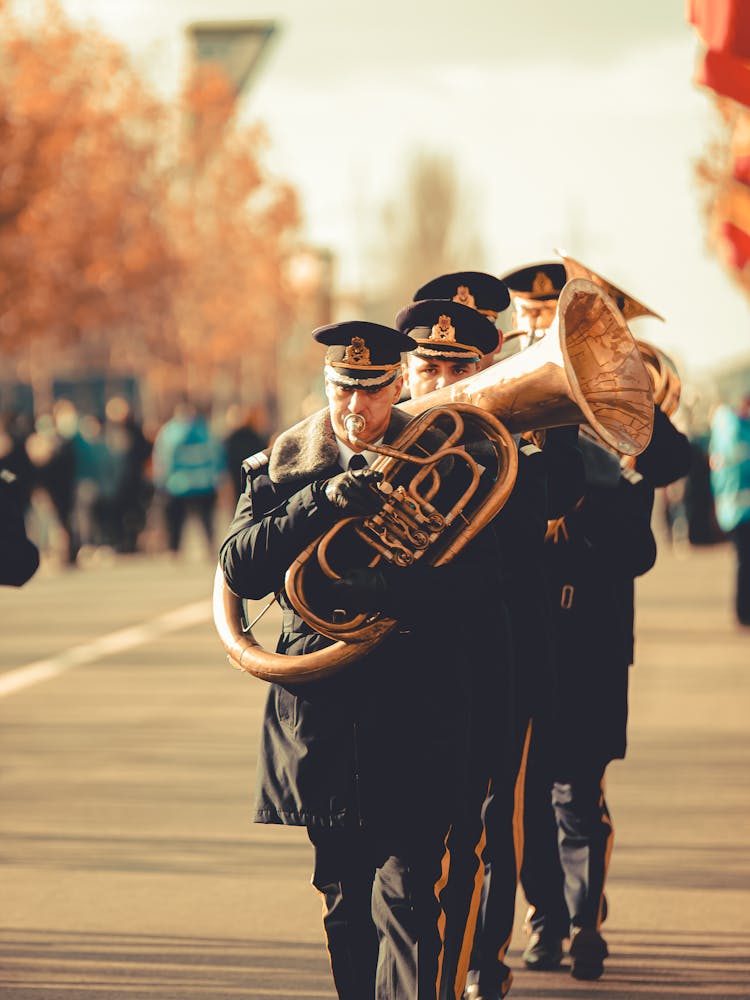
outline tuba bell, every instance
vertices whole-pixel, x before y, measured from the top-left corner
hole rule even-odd
[[[606,444],[633,456],[648,446],[653,425],[651,381],[633,337],[615,303],[597,283],[581,278],[569,281],[561,292],[555,322],[545,338],[525,351],[493,365],[453,385],[399,405],[414,417],[391,446],[366,444],[379,455],[372,466],[384,475],[379,487],[386,496],[382,511],[368,518],[345,518],[305,549],[286,572],[285,589],[290,602],[312,629],[332,639],[332,645],[307,655],[287,656],[264,651],[244,621],[244,602],[229,590],[219,566],[214,585],[214,621],[231,664],[264,680],[303,683],[333,674],[371,650],[397,627],[397,622],[378,613],[342,617],[334,608],[315,606],[321,581],[338,579],[354,565],[373,567],[383,562],[404,568],[419,560],[436,567],[447,563],[496,515],[512,492],[517,469],[517,455],[512,433],[587,421]],[[489,446],[496,463],[489,492],[480,483],[480,471],[466,446],[478,440]],[[444,468],[449,462],[463,465],[466,488],[457,498],[444,488]],[[348,429],[352,443],[365,445],[357,436],[363,432],[354,421]]]
[[[676,366],[670,356],[646,340],[636,339],[636,344],[640,351],[651,380],[654,402],[667,416],[671,416],[678,407],[681,393],[681,380]],[[614,300],[626,321],[641,317],[651,317],[664,321],[662,316],[610,281],[577,260],[567,255],[562,250],[555,250],[563,261],[568,279],[583,277],[593,281],[601,286]]]
[[[599,284],[582,277],[567,282],[561,291],[554,320],[542,339],[525,349],[460,382],[400,405],[409,413],[418,414],[427,406],[469,403],[495,414],[512,433],[587,422],[605,444],[625,455],[638,455],[649,443],[653,427],[653,402],[651,381],[631,333],[619,309]]]

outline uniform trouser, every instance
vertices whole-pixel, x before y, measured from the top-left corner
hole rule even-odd
[[[406,838],[373,837],[361,831],[310,828],[308,832],[315,849],[315,866],[312,881],[323,897],[323,922],[335,986],[340,1000],[436,1000],[443,952],[443,921],[439,897],[447,876],[448,855],[445,847],[449,830],[434,824],[409,832]]]
[[[606,765],[580,765],[562,779],[555,780],[552,786],[552,801],[558,832],[559,855],[564,875],[564,891],[572,930],[576,928],[600,929],[603,917],[605,883],[614,837],[613,826],[604,795],[604,775]]]
[[[490,778],[488,772],[476,770],[469,778],[469,787],[466,794],[466,807],[451,828],[448,843],[450,862],[449,877],[440,899],[445,917],[444,949],[439,996],[439,1000],[458,1000],[462,997],[479,909],[484,871],[483,860],[485,833],[482,817],[483,805],[488,793]]]
[[[166,501],[164,511],[167,529],[167,537],[168,547],[171,552],[179,552],[185,520],[189,513],[194,512],[198,517],[201,524],[209,546],[213,549],[213,521],[216,502],[216,493],[208,493],[189,496],[169,496]]]
[[[529,908],[528,922],[532,932],[543,932],[551,938],[566,938],[569,933],[569,919],[564,890],[564,876],[559,856],[557,823],[551,800],[553,779],[552,760],[545,730],[542,726],[536,725],[532,734],[526,773],[524,808],[524,850],[521,871],[521,883]]]
[[[523,848],[523,796],[525,768],[532,723],[527,717],[525,726],[519,729],[510,766],[497,769],[499,773],[493,776],[489,793],[485,801],[482,815],[485,840],[483,853],[484,869],[476,928],[474,933],[466,985],[478,984],[488,991],[499,990],[511,973],[504,960],[511,940],[514,919],[516,891]]]

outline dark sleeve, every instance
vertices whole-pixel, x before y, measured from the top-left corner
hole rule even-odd
[[[575,426],[554,428],[547,431],[543,451],[547,469],[547,487],[548,519],[560,518],[573,509],[585,491],[585,475],[583,458],[577,443],[579,426]]]
[[[21,586],[31,578],[39,566],[39,553],[37,548],[27,537],[22,509],[16,495],[15,485],[0,479],[0,584],[12,586]]]
[[[654,425],[651,441],[647,447],[636,459],[636,468],[654,488],[663,487],[687,475],[691,465],[691,451],[689,439],[675,427],[667,416],[657,406],[655,410]]]
[[[584,535],[592,557],[604,572],[621,579],[633,578],[644,574],[654,565],[656,558],[656,543],[651,528],[651,518],[654,494],[644,478],[634,484],[623,478],[615,489],[590,489],[581,509],[581,515]]]
[[[254,491],[251,479],[245,492],[240,496],[234,517],[220,551],[220,561],[228,586],[238,596],[250,599],[258,599],[282,587],[286,571],[294,560],[307,545],[330,527],[336,519],[336,513],[322,496],[322,484],[310,483],[287,497],[280,498],[269,485]]]

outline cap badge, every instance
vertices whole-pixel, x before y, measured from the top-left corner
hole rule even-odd
[[[531,291],[535,295],[546,295],[554,293],[554,285],[550,277],[544,272],[539,272],[535,275]]]
[[[468,287],[464,285],[459,285],[456,292],[452,300],[460,303],[472,308],[476,308],[475,300]]]
[[[370,366],[370,352],[362,338],[358,337],[353,337],[350,345],[346,348],[343,361],[354,366]]]
[[[446,341],[455,342],[456,338],[455,328],[451,325],[451,317],[447,315],[441,315],[437,324],[433,325],[431,332],[430,340]]]

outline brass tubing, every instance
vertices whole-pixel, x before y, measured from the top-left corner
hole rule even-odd
[[[413,416],[431,407],[467,403],[493,413],[512,432],[587,422],[604,442],[622,454],[638,455],[649,443],[653,427],[653,401],[650,378],[633,337],[616,305],[597,283],[579,277],[568,282],[560,294],[556,319],[544,338],[522,352],[501,361],[453,385],[399,405]]]

